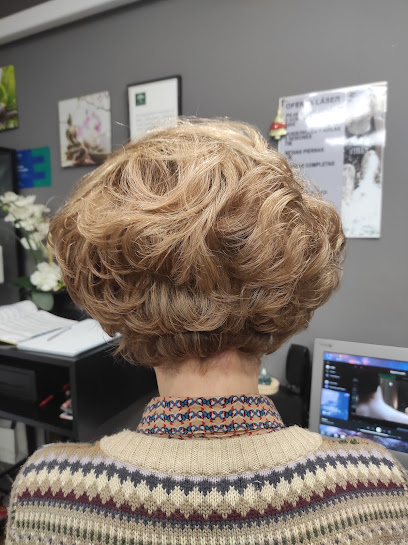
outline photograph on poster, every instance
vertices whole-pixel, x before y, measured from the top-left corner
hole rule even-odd
[[[166,125],[171,126],[176,124],[176,119],[181,113],[181,76],[174,76],[172,77],[128,85],[129,120],[130,134],[130,139],[133,139],[158,125],[162,126]]]
[[[19,120],[17,104],[15,70],[13,65],[0,67],[0,131],[17,128],[19,125]]]
[[[109,92],[101,92],[93,94],[64,100],[58,103],[61,158],[61,166],[66,167],[72,167],[101,164],[111,152],[111,109]]]
[[[334,204],[341,214],[345,235],[350,238],[379,238],[381,231],[381,218],[383,157],[386,137],[385,122],[387,103],[387,82],[380,82],[339,89],[281,98],[280,103],[287,126],[287,136],[279,141],[279,151],[288,157],[291,162],[297,164],[306,176],[319,187],[328,200]]]

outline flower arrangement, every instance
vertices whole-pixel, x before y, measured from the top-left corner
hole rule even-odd
[[[63,283],[59,266],[54,262],[50,248],[46,244],[49,222],[46,214],[50,211],[47,206],[40,204],[35,204],[35,195],[22,196],[10,191],[0,195],[0,207],[6,214],[4,221],[12,224],[17,230],[19,240],[22,245],[31,255],[37,268],[30,276],[17,278],[13,285],[26,289],[37,306],[45,310],[51,310],[54,303],[53,294],[58,292],[65,287]]]

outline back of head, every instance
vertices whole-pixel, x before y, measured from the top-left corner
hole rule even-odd
[[[81,180],[65,206],[58,212],[51,225],[51,240],[69,292],[74,301],[85,308],[109,334],[122,333],[121,350],[129,360],[152,365],[174,365],[188,358],[208,358],[226,349],[235,349],[258,356],[275,350],[288,338],[306,327],[314,310],[326,301],[338,285],[344,239],[339,218],[334,208],[308,187],[281,156],[273,150],[256,130],[246,124],[220,120],[184,119],[175,127],[150,131],[112,155],[104,164]]]

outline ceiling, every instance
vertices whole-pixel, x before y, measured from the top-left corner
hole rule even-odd
[[[0,0],[0,45],[10,42],[59,26],[112,9],[118,8],[127,4],[140,1],[141,0],[9,0],[6,2]]]
[[[12,15],[28,8],[29,8],[46,2],[50,0],[14,0],[6,2],[0,2],[0,19],[7,16]]]

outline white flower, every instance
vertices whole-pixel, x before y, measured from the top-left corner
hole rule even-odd
[[[39,235],[44,239],[47,237],[49,229],[49,222],[47,221],[39,221],[37,224],[37,230]]]
[[[8,191],[3,194],[5,195],[0,196],[0,202],[5,203],[3,204],[8,204],[17,200],[18,199],[18,195],[16,193],[9,191]]]
[[[46,258],[51,255],[50,250],[47,246],[46,241],[49,228],[49,222],[46,215],[50,210],[47,206],[40,204],[35,204],[36,195],[22,196],[13,192],[9,191],[0,196],[0,209],[7,213],[3,219],[11,224],[20,231],[20,241],[23,247],[31,252],[32,256],[37,263],[36,269],[30,277],[31,284],[38,290],[46,292],[59,291],[64,285],[62,279],[61,272],[57,264],[45,261],[38,264],[38,260],[42,258],[42,254]]]
[[[42,262],[37,265],[37,270],[30,275],[30,280],[39,290],[44,291],[56,291],[61,283],[61,272],[59,267],[57,264],[53,263]]]
[[[49,208],[41,204],[34,204],[36,196],[35,195],[25,196],[17,195],[12,192],[7,192],[2,196],[0,196],[0,203],[7,214],[4,220],[13,224],[27,231],[32,231],[39,230],[39,226],[45,222],[44,214],[50,211]]]
[[[31,233],[27,233],[27,238],[25,237],[21,238],[20,241],[23,247],[27,250],[31,249],[35,251],[40,249],[44,249],[44,255],[47,257],[48,253],[46,245],[42,242],[46,235],[40,232],[35,231]],[[47,226],[47,233],[48,231],[48,224]]]
[[[18,195],[17,199],[12,202],[18,206],[25,207],[29,207],[34,204],[36,197],[35,195],[24,196]]]
[[[21,238],[20,241],[22,245],[26,250],[30,250],[30,246],[26,238]]]

